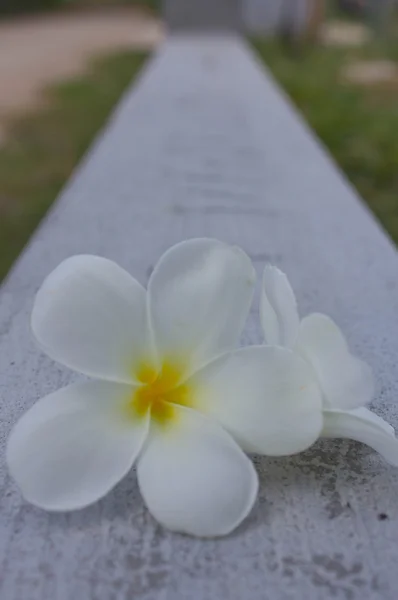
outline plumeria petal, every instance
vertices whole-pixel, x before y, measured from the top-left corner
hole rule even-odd
[[[176,245],[164,254],[151,276],[148,288],[148,297],[151,319],[157,347],[161,355],[169,355],[175,360],[185,362],[187,372],[192,372],[218,355],[235,347],[238,341],[250,308],[255,280],[255,274],[250,259],[242,250],[211,239],[193,239]]]
[[[394,429],[384,420],[365,408],[361,408],[348,411],[340,410],[324,410],[324,424],[322,432],[322,437],[333,438],[346,438],[355,440],[366,444],[374,449],[382,455],[386,461],[395,466],[398,466],[398,440],[395,436]]]
[[[156,519],[169,529],[198,536],[218,536],[227,534],[237,527],[249,513],[255,501],[258,489],[258,478],[252,463],[244,454],[230,436],[215,423],[192,410],[182,407],[175,407],[178,421],[173,428],[153,431],[138,461],[137,472],[140,489],[149,510]]]
[[[112,261],[100,257],[84,255],[71,257],[60,264],[45,280],[36,297],[32,315],[32,329],[40,344],[47,354],[62,364],[87,375],[103,379],[128,383],[134,380],[134,366],[147,353],[148,329],[146,314],[146,290],[124,270]]]
[[[372,371],[368,365],[351,354],[346,341],[342,333],[335,323],[328,316],[321,314],[312,314],[303,319],[300,325],[299,335],[296,348],[312,365],[315,371],[324,395],[325,402],[327,407],[348,409],[362,406],[370,401],[374,393],[374,383]]]
[[[136,423],[126,419],[122,406],[132,393],[132,387],[104,382],[88,382],[70,386],[57,391],[40,400],[24,414],[12,431],[8,441],[7,458],[9,469],[26,499],[33,504],[47,510],[60,511],[82,508],[101,498],[122,479],[131,468],[147,436],[149,417],[143,417]]]
[[[268,345],[277,345],[287,347],[292,347],[297,337],[299,325],[299,318],[296,299],[287,277],[282,271],[271,265],[267,265],[264,270],[260,314],[265,340]]]
[[[322,427],[322,397],[310,365],[297,354],[285,348],[260,346],[245,348],[219,358],[208,365],[189,380],[188,385],[194,390],[196,409],[214,418],[228,431],[245,451],[271,455],[287,455],[299,452],[307,448],[317,439]]]

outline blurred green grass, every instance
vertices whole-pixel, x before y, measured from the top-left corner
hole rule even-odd
[[[319,45],[300,49],[296,55],[290,54],[279,42],[253,40],[255,49],[329,150],[334,158],[396,243],[398,243],[398,79],[389,83],[363,86],[344,82],[341,73],[343,66],[357,60],[386,59],[398,60],[398,36],[384,41],[376,40],[358,48],[332,48]]]
[[[95,61],[84,75],[76,79],[49,88],[45,96],[45,106],[37,112],[11,122],[4,146],[0,146],[0,281],[4,276],[77,164],[99,130],[103,125],[124,90],[141,67],[147,55],[133,51],[124,51]]]

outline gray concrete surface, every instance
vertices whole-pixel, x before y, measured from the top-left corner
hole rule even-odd
[[[50,361],[35,346],[28,326],[33,296],[46,274],[68,255],[89,251],[118,261],[145,283],[156,259],[173,243],[192,236],[214,236],[243,247],[250,254],[259,273],[267,260],[288,271],[304,313],[314,309],[330,313],[345,330],[354,349],[373,365],[379,384],[373,407],[397,428],[398,300],[398,259],[395,249],[298,116],[239,39],[233,37],[203,38],[170,38],[136,85],[126,96],[107,129],[80,168],[18,262],[0,293],[0,427],[2,448],[13,422],[40,397],[76,378]],[[141,500],[133,473],[98,505],[69,515],[51,515],[24,504],[7,473],[2,452],[0,476],[0,596],[6,600],[259,600],[397,600],[398,527],[398,472],[365,447],[346,441],[324,441],[298,457],[276,459],[256,458],[261,484],[259,500],[249,519],[232,536],[216,541],[202,541],[166,532],[150,518]],[[256,306],[246,330],[245,342],[261,342]]]

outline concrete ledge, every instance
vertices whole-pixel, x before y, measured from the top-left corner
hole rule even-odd
[[[0,292],[0,356],[1,438],[3,447],[12,424],[36,399],[76,378],[44,357],[34,345],[28,326],[33,296],[46,274],[68,255],[84,252],[104,255],[119,262],[145,283],[155,261],[168,246],[184,238],[211,235],[242,246],[251,256],[260,273],[265,261],[274,262],[289,274],[304,312],[316,309],[330,314],[344,327],[355,350],[373,365],[380,383],[373,407],[397,428],[398,300],[398,261],[395,249],[298,116],[239,38],[218,36],[213,38],[171,38],[151,63],[137,85],[127,94],[110,124],[32,240]],[[0,475],[0,525],[1,597],[8,600],[120,600],[241,600],[396,599],[398,550],[398,473],[375,454],[351,442],[323,442],[297,458],[256,460],[261,480],[260,500],[249,520],[231,537],[217,541],[200,541],[166,532],[151,519],[141,501],[134,474],[98,505],[70,515],[49,515],[23,503],[7,473],[2,456]],[[261,342],[257,314],[253,311],[246,334],[246,342]],[[379,521],[380,512],[389,517]]]

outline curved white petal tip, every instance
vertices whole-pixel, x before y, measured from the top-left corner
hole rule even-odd
[[[368,445],[382,455],[387,462],[394,466],[398,466],[398,440],[395,436],[395,431],[388,423],[366,408],[361,408],[348,411],[336,410],[324,410],[324,424],[322,432],[322,437],[333,438],[343,438],[352,439]]]
[[[276,345],[288,347],[292,346],[296,340],[299,326],[299,318],[296,300],[294,293],[286,275],[274,266],[268,265],[264,268],[262,292],[260,310],[260,315],[266,343],[270,345]]]
[[[161,354],[171,355],[188,363],[188,371],[193,372],[215,357],[236,347],[250,309],[255,281],[255,272],[250,259],[242,250],[214,239],[199,238],[187,240],[172,247],[161,257],[152,274],[148,284],[148,303],[157,348]]]
[[[146,312],[146,290],[123,269],[110,260],[96,256],[80,255],[65,259],[44,281],[36,296],[32,312],[31,323],[33,332],[43,350],[52,358],[68,367],[91,377],[126,383],[133,382],[132,371],[135,364],[147,350],[148,338]]]
[[[306,317],[301,321],[296,349],[310,362],[316,373],[328,407],[347,410],[363,406],[372,400],[374,393],[374,380],[371,368],[363,361],[351,354],[346,339],[341,331],[331,318],[322,314],[315,313]]]
[[[322,396],[310,365],[296,353],[286,348],[266,346],[253,346],[240,349],[232,353],[219,358],[194,375],[190,381],[196,391],[198,405],[202,411],[220,423],[234,438],[245,451],[273,456],[294,454],[303,451],[315,442],[322,428]]]
[[[83,508],[100,499],[118,483],[131,468],[146,438],[148,427],[148,418],[136,424],[126,423],[117,409],[131,392],[131,387],[103,382],[88,382],[63,388],[38,401],[16,424],[9,437],[7,449],[7,461],[10,472],[27,501],[41,508],[52,511],[68,511]]]
[[[193,410],[179,407],[177,411],[178,422],[175,429],[152,433],[138,461],[137,472],[140,489],[149,510],[156,520],[171,530],[201,537],[212,537],[226,535],[233,531],[247,516],[253,507],[258,491],[258,477],[252,463],[228,434],[216,423]]]

